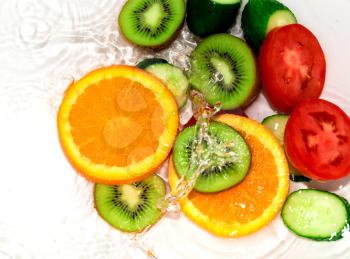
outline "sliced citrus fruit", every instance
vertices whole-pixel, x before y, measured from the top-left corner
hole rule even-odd
[[[152,75],[137,68],[128,66],[112,66],[93,71],[75,83],[70,85],[65,94],[58,113],[58,133],[64,151],[69,160],[76,169],[90,180],[101,183],[112,184],[117,184],[133,182],[144,178],[155,171],[167,157],[171,149],[176,136],[178,125],[178,109],[175,99],[165,85]]]
[[[227,190],[221,192],[210,194],[197,192],[193,190],[188,196],[180,200],[180,202],[183,212],[196,223],[213,234],[226,237],[236,237],[253,233],[269,223],[279,212],[287,196],[289,188],[289,178],[288,165],[283,150],[273,135],[259,123],[247,118],[234,115],[224,114],[216,118],[217,121],[227,124],[241,133],[251,150],[251,167],[245,179],[239,184]],[[174,189],[179,179],[172,161],[170,158],[168,174],[171,189]]]

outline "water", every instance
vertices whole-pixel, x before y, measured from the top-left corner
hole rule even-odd
[[[212,108],[206,102],[202,94],[195,91],[191,91],[190,98],[194,115],[197,121],[195,125],[198,138],[192,142],[192,146],[191,150],[195,150],[191,155],[188,171],[189,173],[190,168],[195,168],[194,173],[189,178],[183,177],[180,178],[175,188],[164,197],[158,201],[158,206],[162,213],[163,217],[166,217],[168,213],[180,213],[179,200],[187,196],[193,189],[197,179],[201,173],[211,166],[212,157],[208,157],[214,155],[218,159],[235,162],[236,153],[232,152],[224,152],[230,147],[234,146],[234,143],[224,143],[224,145],[217,143],[213,143],[214,139],[211,138],[208,131],[211,119],[220,111],[220,102]],[[149,226],[139,234],[132,236],[131,240],[134,247],[139,249],[143,252],[150,258],[157,258],[152,250],[143,244],[141,240],[153,226]],[[207,152],[203,152],[203,146],[205,142],[207,145]],[[206,156],[204,154],[210,155]]]
[[[190,163],[188,169],[192,168],[196,168],[194,172],[189,179],[183,176],[178,182],[174,190],[167,195],[164,200],[160,201],[159,205],[162,210],[172,212],[179,210],[178,201],[182,198],[186,197],[193,189],[197,179],[203,171],[210,167],[211,163],[210,157],[206,157],[202,151],[204,142],[208,144],[205,154],[210,155],[215,154],[220,159],[230,159],[234,160],[235,154],[223,152],[226,150],[221,150],[216,147],[224,148],[217,144],[219,143],[211,143],[214,141],[208,133],[208,129],[210,122],[215,114],[220,111],[220,104],[218,104],[212,108],[206,103],[203,96],[199,93],[195,91],[191,91],[191,100],[194,111],[194,115],[197,121],[195,126],[196,128],[198,139],[193,141],[191,150],[195,151],[191,154]],[[234,145],[234,143],[227,143],[227,146]]]
[[[198,41],[185,28],[174,43],[169,48],[157,53],[132,47],[121,36],[117,28],[116,18],[122,4],[120,0],[53,1],[35,0],[2,0],[0,4],[0,105],[1,121],[0,125],[1,161],[0,202],[2,209],[0,215],[0,258],[144,258],[152,254],[159,258],[295,258],[315,255],[320,258],[350,258],[349,237],[330,244],[310,242],[297,237],[289,232],[278,217],[267,227],[251,236],[235,239],[225,239],[214,237],[192,223],[180,213],[171,217],[171,207],[166,207],[166,215],[162,220],[134,242],[131,235],[121,233],[107,225],[97,214],[93,207],[92,194],[93,185],[75,173],[63,155],[57,139],[56,124],[56,113],[63,94],[68,85],[93,69],[114,64],[134,64],[145,57],[162,57],[179,66],[189,69],[188,56]],[[315,4],[310,0],[301,2],[286,0],[287,4],[295,10],[301,21],[309,26],[319,37],[328,57],[327,86],[323,97],[337,103],[349,113],[348,62],[350,56],[345,51],[350,42],[347,32],[349,21],[348,11],[349,0],[338,0],[336,5],[330,1],[320,0],[317,8],[309,8]],[[331,183],[311,183],[307,186],[332,190],[350,199],[349,178]],[[258,99],[247,111],[249,116],[259,120],[274,112],[267,104],[264,96],[260,95]],[[181,121],[184,125],[192,115],[190,107],[181,114]],[[237,26],[230,32],[242,38],[241,27]],[[183,196],[191,189],[184,180],[184,188]],[[293,184],[292,190],[306,186],[303,184]],[[174,212],[180,209],[175,205]],[[202,113],[195,111],[195,116]]]

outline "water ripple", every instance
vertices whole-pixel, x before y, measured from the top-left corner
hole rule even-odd
[[[117,23],[117,15],[124,1],[116,0],[88,0],[80,1],[68,0],[56,1],[34,0],[2,0],[0,4],[0,51],[4,65],[0,71],[1,84],[0,91],[0,111],[12,117],[21,111],[30,111],[33,105],[41,105],[39,109],[47,108],[52,118],[56,117],[58,108],[65,90],[72,81],[77,80],[92,69],[113,64],[135,64],[145,57],[162,57],[177,65],[189,70],[190,66],[189,55],[199,41],[185,26],[178,37],[169,48],[156,52],[131,46],[119,33]],[[104,223],[94,210],[92,196],[92,184],[77,175],[65,187],[70,193],[72,209],[58,226],[51,226],[41,232],[33,227],[24,230],[19,227],[15,229],[0,224],[0,258],[131,258],[135,251],[130,245],[130,236],[121,234]],[[202,254],[204,258],[215,258],[219,255],[223,258],[246,258],[250,257],[261,258],[292,258],[293,252],[307,246],[307,242],[290,233],[282,224],[279,218],[255,235],[239,239],[223,239],[212,236],[199,228],[182,215],[179,219],[164,218],[147,237],[150,246],[160,258],[195,258]],[[325,96],[342,104],[345,109],[349,112],[349,91],[344,94],[337,92],[341,82],[332,82],[336,86],[325,89]],[[333,244],[334,249],[327,250],[326,257],[350,258],[348,239]],[[267,106],[265,101],[251,105],[251,114],[260,117],[271,111],[261,109]],[[349,198],[349,182],[344,182],[340,191],[337,184],[337,191]],[[237,23],[230,32],[236,36],[243,37],[238,18]],[[189,119],[191,113],[182,113],[182,122]],[[40,247],[39,233],[47,248]]]

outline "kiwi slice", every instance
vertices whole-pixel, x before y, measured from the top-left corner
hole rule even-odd
[[[184,0],[128,0],[123,7],[119,15],[119,26],[122,33],[130,42],[139,46],[158,48],[164,46],[171,41],[179,30],[183,23],[185,16],[185,4]]]
[[[197,150],[199,135],[198,126],[188,127],[179,134],[174,145],[173,158],[174,163],[177,173],[185,178],[190,179],[196,171],[201,163],[208,163],[196,180],[194,189],[200,192],[204,192],[208,193],[217,192],[227,189],[241,182],[245,177],[250,167],[251,155],[249,147],[241,135],[231,127],[225,124],[217,122],[211,122],[208,127],[208,138],[204,138],[202,145],[202,150],[200,155],[197,154]]]
[[[191,54],[190,60],[191,62],[190,83],[192,87],[203,93],[208,103],[214,105],[219,102],[221,103],[221,109],[228,110],[243,107],[249,104],[257,94],[259,86],[258,79],[258,74],[255,57],[252,51],[245,42],[238,38],[228,34],[216,34],[204,39],[195,49]]]
[[[111,225],[116,228],[126,232],[137,232],[143,230],[144,228],[157,222],[161,215],[161,211],[158,207],[158,202],[166,193],[165,183],[158,175],[153,175],[141,181],[130,184],[116,185],[112,185],[96,184],[94,193],[95,199],[95,206],[101,217]]]

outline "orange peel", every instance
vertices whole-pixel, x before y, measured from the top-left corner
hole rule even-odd
[[[179,120],[177,104],[172,94],[162,82],[152,75],[135,67],[121,65],[102,68],[93,71],[68,87],[60,106],[57,119],[58,133],[62,148],[68,159],[77,171],[92,181],[107,184],[117,184],[128,183],[140,180],[155,172],[167,157],[171,150],[177,133]]]
[[[180,200],[180,204],[183,212],[194,222],[211,233],[224,237],[238,237],[252,233],[260,229],[265,226],[274,219],[281,209],[288,194],[289,188],[289,173],[288,164],[283,150],[274,136],[263,126],[257,122],[247,118],[240,116],[225,114],[215,118],[215,120],[227,124],[237,130],[245,139],[251,150],[252,157],[250,169],[245,179],[239,184],[227,190],[220,192],[211,194],[198,192],[194,190],[186,197]],[[174,190],[179,179],[174,166],[172,159],[170,159],[168,171],[169,184],[172,190]]]

